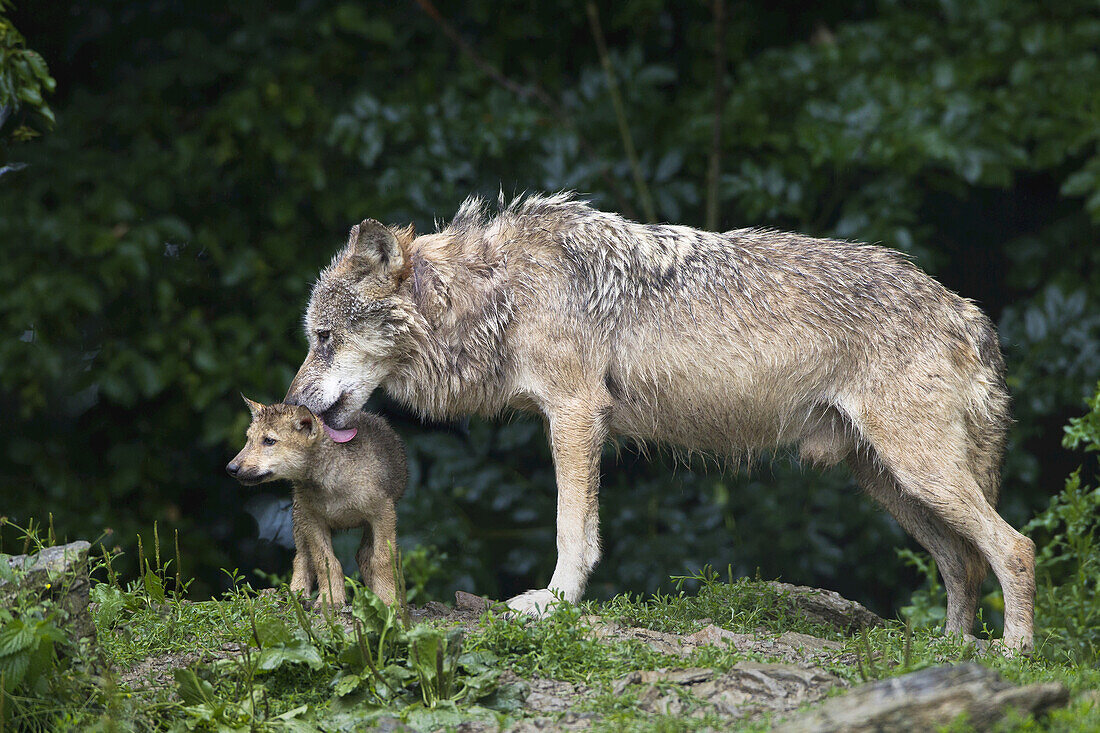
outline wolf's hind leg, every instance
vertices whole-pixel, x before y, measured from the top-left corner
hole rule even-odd
[[[1005,601],[1005,628],[1003,644],[1009,651],[1030,652],[1033,644],[1033,624],[1035,593],[1035,547],[1032,541],[1018,532],[996,512],[969,468],[964,428],[945,416],[930,424],[927,416],[937,415],[936,405],[922,405],[923,419],[906,419],[905,410],[895,410],[889,433],[881,430],[882,420],[865,432],[886,469],[890,471],[904,499],[918,503],[945,526],[975,546],[992,568],[1002,588]],[[904,444],[890,438],[897,435],[907,436]]]
[[[557,542],[557,562],[548,588],[526,592],[509,600],[507,605],[518,611],[538,616],[543,614],[556,602],[555,593],[559,594],[569,603],[580,601],[590,573],[599,560],[600,550],[598,520],[599,463],[603,445],[607,437],[610,417],[610,398],[604,390],[580,397],[556,401],[547,413],[557,486],[556,538]]]
[[[943,578],[947,594],[946,634],[970,639],[982,584],[989,566],[975,546],[946,525],[919,503],[904,497],[890,473],[865,453],[852,453],[847,460],[858,484],[897,520],[900,526],[932,555]]]

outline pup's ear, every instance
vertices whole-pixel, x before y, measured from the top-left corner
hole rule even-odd
[[[250,411],[252,418],[256,418],[259,413],[263,410],[263,405],[246,397],[242,392],[241,396]]]
[[[351,228],[347,249],[348,254],[361,261],[371,270],[381,270],[387,272],[397,272],[403,269],[405,260],[403,250],[393,230],[372,219],[368,219]]]
[[[316,432],[318,422],[313,413],[303,406],[297,406],[293,423],[296,430],[312,435]]]

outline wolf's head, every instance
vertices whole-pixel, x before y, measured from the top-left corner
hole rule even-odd
[[[250,485],[281,479],[294,481],[303,478],[308,472],[312,454],[312,449],[322,432],[320,422],[308,409],[302,406],[279,404],[266,406],[243,397],[252,414],[252,420],[247,432],[247,443],[226,467],[227,472],[243,484]]]
[[[397,357],[396,340],[401,319],[398,314],[401,299],[398,288],[407,269],[406,246],[413,236],[412,227],[394,231],[374,220],[366,220],[351,229],[348,244],[321,275],[312,292],[305,318],[309,352],[288,390],[285,401],[307,407],[335,428],[345,427],[362,408],[371,393],[394,368]]]

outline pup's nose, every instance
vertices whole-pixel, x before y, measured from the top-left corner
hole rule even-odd
[[[232,476],[236,476],[240,469],[240,465],[235,462],[230,462],[226,467],[226,471]]]

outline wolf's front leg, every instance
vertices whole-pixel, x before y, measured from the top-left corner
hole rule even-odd
[[[529,591],[509,600],[508,605],[515,610],[537,616],[544,615],[557,601],[556,593],[569,603],[576,603],[582,596],[589,575],[600,558],[598,522],[599,461],[603,445],[608,435],[611,405],[607,392],[596,392],[579,398],[557,401],[547,411],[557,487],[557,563],[548,588]]]

